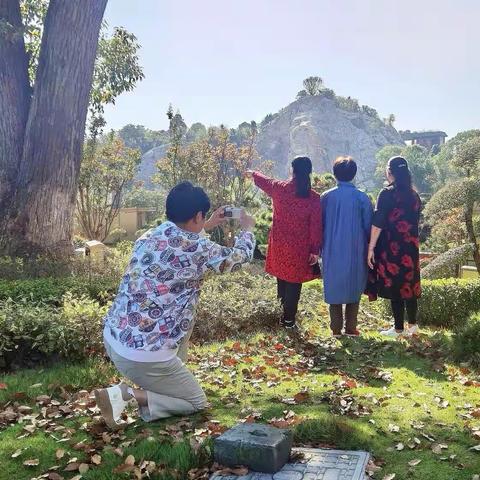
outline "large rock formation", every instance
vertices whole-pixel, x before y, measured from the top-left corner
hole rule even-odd
[[[261,129],[258,137],[257,148],[262,157],[273,161],[275,174],[281,177],[287,177],[291,160],[298,155],[305,155],[311,158],[317,173],[330,172],[332,163],[338,155],[352,155],[358,163],[358,183],[368,183],[374,172],[376,163],[375,153],[384,146],[391,144],[404,144],[399,134],[392,126],[388,126],[378,118],[362,111],[354,112],[339,108],[335,100],[319,96],[307,96],[292,103],[278,113]]]
[[[269,115],[270,120],[262,123],[258,136],[257,149],[262,158],[274,161],[274,174],[280,177],[288,177],[291,160],[298,155],[308,155],[313,162],[315,171],[319,173],[330,172],[333,161],[339,155],[352,155],[358,163],[357,184],[368,185],[376,166],[375,153],[385,145],[404,143],[399,133],[391,126],[387,125],[377,117],[364,111],[350,111],[339,107],[337,100],[318,95],[305,97],[295,101],[274,115]],[[164,143],[143,154],[137,180],[142,180],[147,188],[156,188],[151,181],[152,175],[156,173],[156,163],[165,156],[168,146]]]

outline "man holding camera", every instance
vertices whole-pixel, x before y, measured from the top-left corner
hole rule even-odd
[[[194,308],[199,299],[201,282],[208,271],[220,273],[238,270],[242,264],[252,260],[255,242],[252,231],[256,221],[242,211],[218,209],[207,222],[206,215],[210,208],[210,201],[204,190],[184,181],[171,190],[166,201],[166,213],[168,221],[147,232],[136,241],[131,259],[121,283],[116,297],[105,319],[104,340],[107,353],[121,374],[140,387],[135,389],[129,387],[124,383],[95,391],[96,400],[107,425],[113,429],[121,427],[121,415],[130,400],[136,400],[142,417],[146,422],[175,415],[187,415],[205,408],[207,403],[205,394],[198,382],[185,365],[189,340],[194,324]],[[238,218],[242,229],[232,249],[216,244],[201,234],[203,230],[210,230],[230,218]]]

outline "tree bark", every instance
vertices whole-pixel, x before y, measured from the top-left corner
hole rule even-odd
[[[473,215],[474,207],[473,203],[468,203],[464,208],[464,218],[468,237],[469,241],[473,246],[473,258],[478,272],[480,275],[480,249],[477,240],[473,223]]]
[[[10,246],[10,253],[16,255],[38,253],[65,254],[71,250],[72,222],[88,106],[99,33],[107,0],[51,0],[45,21],[36,80],[27,123],[22,157],[17,179],[16,190],[9,226],[9,237],[17,239]]]
[[[21,18],[19,0],[0,0],[0,225],[4,221],[14,188],[16,176],[22,154],[24,134],[30,99],[30,89],[28,75],[28,60],[24,44],[22,20]]]

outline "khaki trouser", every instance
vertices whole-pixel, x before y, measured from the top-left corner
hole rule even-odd
[[[343,305],[339,304],[329,304],[330,322],[331,330],[335,333],[340,333],[342,330],[344,322]],[[352,333],[356,330],[357,324],[357,320],[359,308],[359,303],[353,303],[351,304],[346,304],[345,309],[345,313],[346,333]]]
[[[105,344],[108,355],[120,373],[147,392],[148,407],[140,407],[140,414],[143,420],[147,422],[176,415],[188,415],[205,408],[207,403],[206,396],[197,380],[184,364],[187,358],[189,339],[194,326],[182,340],[176,357],[168,361],[162,362],[137,362],[126,359],[115,353],[108,343]]]

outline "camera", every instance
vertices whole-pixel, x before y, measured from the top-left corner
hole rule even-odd
[[[226,207],[224,210],[224,217],[234,219],[240,219],[242,214],[243,210],[242,208],[232,207]]]

